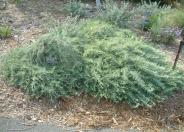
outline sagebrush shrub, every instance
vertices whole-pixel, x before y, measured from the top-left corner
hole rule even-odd
[[[103,5],[103,11],[102,9],[100,13],[99,11],[99,15],[98,17],[103,20],[111,24],[113,24],[119,27],[123,28],[128,26],[129,21],[132,14],[132,12],[131,12],[129,4],[124,2],[119,5],[117,3],[107,0]]]

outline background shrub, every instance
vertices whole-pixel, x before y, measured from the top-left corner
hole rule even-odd
[[[175,39],[180,36],[180,34],[184,27],[184,15],[182,10],[174,9],[170,10],[166,11],[168,12],[158,12],[154,14],[149,18],[150,26],[150,31],[152,35],[152,39],[157,41],[158,42],[170,43],[174,42]]]
[[[157,23],[157,21],[161,16],[163,14],[166,12],[170,11],[171,9],[171,7],[169,6],[164,6],[160,7],[157,2],[152,2],[148,3],[144,2],[140,4],[135,8],[134,9],[134,14],[132,18],[133,24],[132,22],[132,26],[136,28],[140,28],[145,31],[148,31],[151,27],[153,24]]]
[[[165,27],[167,26],[174,27],[178,27],[183,28],[184,26],[184,10],[182,9],[173,9],[167,12],[163,15],[161,23],[161,27]]]
[[[74,0],[70,0],[70,2],[66,3],[64,7],[64,11],[73,17],[76,16],[82,17],[86,16],[85,4],[81,3],[80,1]]]
[[[155,2],[153,3],[145,3],[144,1],[144,3],[135,8],[134,9],[134,15],[131,20],[132,22],[131,24],[133,28],[131,29],[138,28],[144,30],[142,31],[146,31],[150,32],[150,36],[152,40],[161,43],[167,43],[171,44],[171,43],[175,42],[175,40],[180,34],[183,28],[183,9],[176,9],[172,8],[169,6],[159,6],[159,4]]]
[[[128,3],[122,2],[121,5],[118,5],[117,3],[107,0],[103,5],[103,10],[99,13],[99,17],[100,19],[105,21],[109,23],[117,26],[123,28],[128,26],[129,21],[132,14],[131,10],[129,10],[130,7]]]
[[[144,2],[142,1],[150,3],[148,2],[155,2],[159,3],[160,6],[168,4],[166,5],[174,5],[178,2],[181,2],[183,0],[131,0],[129,1],[136,2]]]

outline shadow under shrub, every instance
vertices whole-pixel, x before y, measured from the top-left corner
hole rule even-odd
[[[24,47],[15,49],[4,58],[3,73],[4,77],[12,84],[21,87],[25,91],[32,96],[37,97],[44,97],[49,98],[52,102],[56,99],[61,96],[66,96],[76,94],[76,92],[80,91],[83,78],[83,63],[81,58],[77,52],[71,47],[71,45],[56,36],[47,35],[42,37],[40,40],[28,47]]]

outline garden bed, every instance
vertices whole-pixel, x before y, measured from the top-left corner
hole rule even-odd
[[[75,96],[68,98],[60,98],[56,104],[50,104],[43,100],[33,100],[28,96],[23,94],[23,92],[19,89],[8,86],[1,78],[0,85],[0,100],[1,116],[14,117],[31,121],[36,122],[47,122],[56,123],[57,125],[64,124],[68,126],[73,126],[86,129],[107,127],[114,128],[122,128],[120,129],[132,128],[130,127],[140,130],[159,131],[162,129],[173,131],[175,130],[182,131],[183,127],[184,117],[183,113],[184,109],[184,102],[183,100],[184,96],[184,92],[177,92],[169,99],[163,102],[158,104],[152,108],[143,108],[133,109],[125,104],[115,104],[107,100],[103,99],[99,102],[94,98],[83,94],[79,97]],[[55,3],[44,1],[39,1],[26,2],[23,4],[31,4],[28,9],[24,9],[27,5],[18,8],[11,5],[8,5],[14,7],[5,11],[9,12],[14,18],[14,23],[13,28],[20,31],[18,37],[19,39],[15,36],[6,40],[0,40],[0,56],[7,52],[12,48],[29,41],[33,41],[41,34],[45,33],[46,29],[42,26],[45,20],[49,19],[49,16],[44,14],[40,8],[41,7],[47,11],[48,10],[57,3],[62,4],[58,1]],[[177,45],[171,46],[159,46],[168,56],[172,62],[175,56],[177,49]],[[60,20],[64,18],[61,14],[60,10],[58,10],[58,7],[51,10],[50,15],[56,17],[53,19]],[[22,20],[15,19],[19,17],[14,14],[19,9],[19,13],[23,13]],[[34,10],[36,18],[27,19]],[[29,24],[33,22],[39,21],[39,25]],[[183,59],[178,63],[183,64]],[[44,4],[38,7],[38,3]],[[46,6],[49,2],[52,6]],[[40,21],[40,13],[43,21]],[[22,40],[19,38],[23,38]]]

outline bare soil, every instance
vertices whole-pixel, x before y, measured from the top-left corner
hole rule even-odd
[[[41,99],[32,99],[19,89],[8,85],[0,78],[0,117],[10,117],[17,118],[33,122],[50,122],[54,124],[61,125],[71,126],[88,129],[95,128],[119,128],[123,131],[127,128],[133,128],[142,131],[157,131],[159,132],[163,130],[168,131],[176,131],[180,132],[184,131],[184,92],[177,92],[164,102],[158,104],[152,108],[142,108],[134,109],[125,104],[115,104],[105,100],[98,101],[92,97],[85,95],[81,95],[78,97],[63,98],[59,99],[57,103],[53,104],[48,103],[47,100]],[[0,12],[0,24],[6,24],[12,27],[13,31],[13,34],[11,38],[0,40],[0,58],[11,49],[33,41],[43,34],[47,32],[47,27],[48,21],[63,21],[66,17],[61,10],[63,2],[59,0],[25,0],[21,5],[17,6],[14,4],[9,4],[6,10]],[[178,48],[178,44],[174,45],[163,45],[158,47],[167,55],[169,60],[173,62]],[[183,66],[184,62],[184,57],[180,56],[179,64]]]

